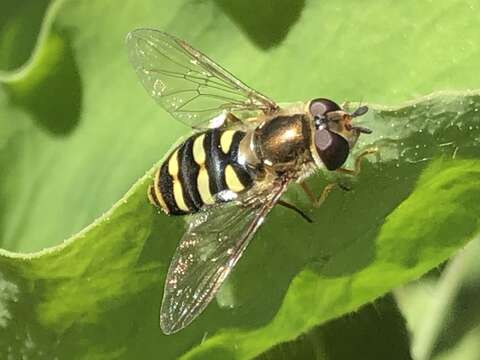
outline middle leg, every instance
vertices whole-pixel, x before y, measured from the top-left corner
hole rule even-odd
[[[302,181],[299,184],[311,201],[314,207],[320,207],[324,202],[330,193],[334,188],[337,184],[335,183],[331,183],[325,186],[324,188],[318,197],[314,194],[314,193],[310,188],[307,183]]]

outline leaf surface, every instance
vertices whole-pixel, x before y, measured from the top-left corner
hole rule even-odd
[[[268,18],[268,6],[246,1],[242,6],[220,1],[113,2],[53,1],[34,11],[18,12],[8,18],[10,22],[41,24],[36,45],[29,36],[9,39],[5,19],[1,18],[0,52],[12,57],[0,59],[0,167],[0,242],[4,250],[0,250],[0,357],[71,358],[150,358],[160,353],[165,358],[251,358],[279,343],[292,340],[318,325],[352,311],[437,266],[479,233],[480,190],[479,129],[480,94],[465,89],[479,88],[470,66],[480,60],[480,53],[475,45],[480,33],[475,3],[442,0],[434,7],[412,1],[387,6],[372,1],[367,4],[308,2],[292,9],[293,15],[277,15],[276,27],[245,20],[252,6],[264,6],[258,18]],[[185,226],[182,220],[156,214],[144,196],[155,164],[178,138],[189,131],[154,104],[142,88],[128,62],[123,40],[128,30],[146,26],[158,28],[184,38],[251,85],[280,102],[302,100],[319,96],[392,105],[442,89],[457,89],[420,98],[398,107],[374,106],[361,123],[373,129],[375,134],[363,137],[358,149],[376,145],[381,151],[367,160],[358,179],[338,178],[322,173],[309,180],[317,192],[334,179],[352,186],[350,193],[336,189],[321,208],[313,210],[303,194],[293,187],[286,197],[309,212],[316,222],[311,226],[284,208],[275,208],[233,273],[218,301],[187,329],[171,337],[162,336],[158,326],[158,311],[166,268]],[[276,32],[274,36],[259,36],[264,31]],[[24,51],[12,51],[19,43]],[[458,17],[449,15],[453,7]],[[8,0],[0,6],[13,6]]]

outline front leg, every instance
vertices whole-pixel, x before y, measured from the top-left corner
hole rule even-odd
[[[337,172],[354,176],[356,176],[360,173],[361,169],[361,162],[364,157],[370,154],[374,154],[378,152],[378,148],[371,148],[363,151],[355,158],[354,167],[354,169],[352,169],[340,168],[336,170]]]
[[[351,189],[339,183],[331,183],[326,185],[318,197],[314,193],[305,182],[301,181],[299,184],[311,201],[314,207],[320,207],[324,202],[328,196],[335,186],[338,186],[345,191],[349,191]],[[355,176],[359,174],[361,169],[361,162],[363,158],[367,155],[377,153],[379,149],[373,148],[362,151],[356,158],[353,171],[352,169],[340,168],[335,171],[339,171],[338,172]]]

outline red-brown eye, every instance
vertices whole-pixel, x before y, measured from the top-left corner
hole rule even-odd
[[[317,152],[320,158],[328,170],[334,170],[339,168],[343,165],[347,158],[350,150],[348,142],[341,136],[325,128],[320,128],[315,131],[314,140]]]
[[[335,111],[341,110],[341,109],[338,104],[337,104],[331,100],[323,98],[319,98],[311,101],[310,105],[309,110],[313,118],[320,118],[330,112]]]

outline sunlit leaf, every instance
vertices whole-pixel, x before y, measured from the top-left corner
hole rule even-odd
[[[377,2],[299,2],[290,15],[279,5],[276,22],[258,22],[270,13],[270,2],[243,1],[241,5],[230,5],[222,0],[196,2],[182,1],[54,1],[29,11],[12,11],[18,2],[11,0],[0,4],[0,169],[0,238],[2,249],[0,253],[0,358],[155,358],[252,358],[280,343],[291,340],[332,319],[350,313],[401,284],[420,276],[449,258],[479,232],[480,189],[479,128],[480,94],[465,89],[479,88],[471,67],[480,60],[477,3],[443,0],[435,4],[410,1],[388,5]],[[173,120],[146,95],[128,62],[123,40],[129,30],[145,26],[160,28],[187,40],[251,85],[279,102],[303,100],[318,96],[391,105],[418,98],[397,108],[374,105],[361,122],[375,132],[362,138],[358,149],[376,145],[380,151],[366,160],[359,178],[336,177],[320,173],[309,181],[318,193],[330,180],[345,182],[353,191],[335,190],[320,209],[313,210],[302,192],[292,187],[286,197],[310,214],[316,223],[308,224],[284,208],[275,208],[231,276],[219,302],[213,302],[195,323],[174,336],[164,336],[159,329],[158,314],[166,268],[184,227],[184,220],[155,213],[145,197],[153,167],[179,137],[190,131]],[[16,35],[14,24],[33,24],[25,37]],[[422,98],[416,97],[443,89],[457,89]],[[35,46],[30,35],[38,33]],[[261,32],[276,32],[267,37]]]

